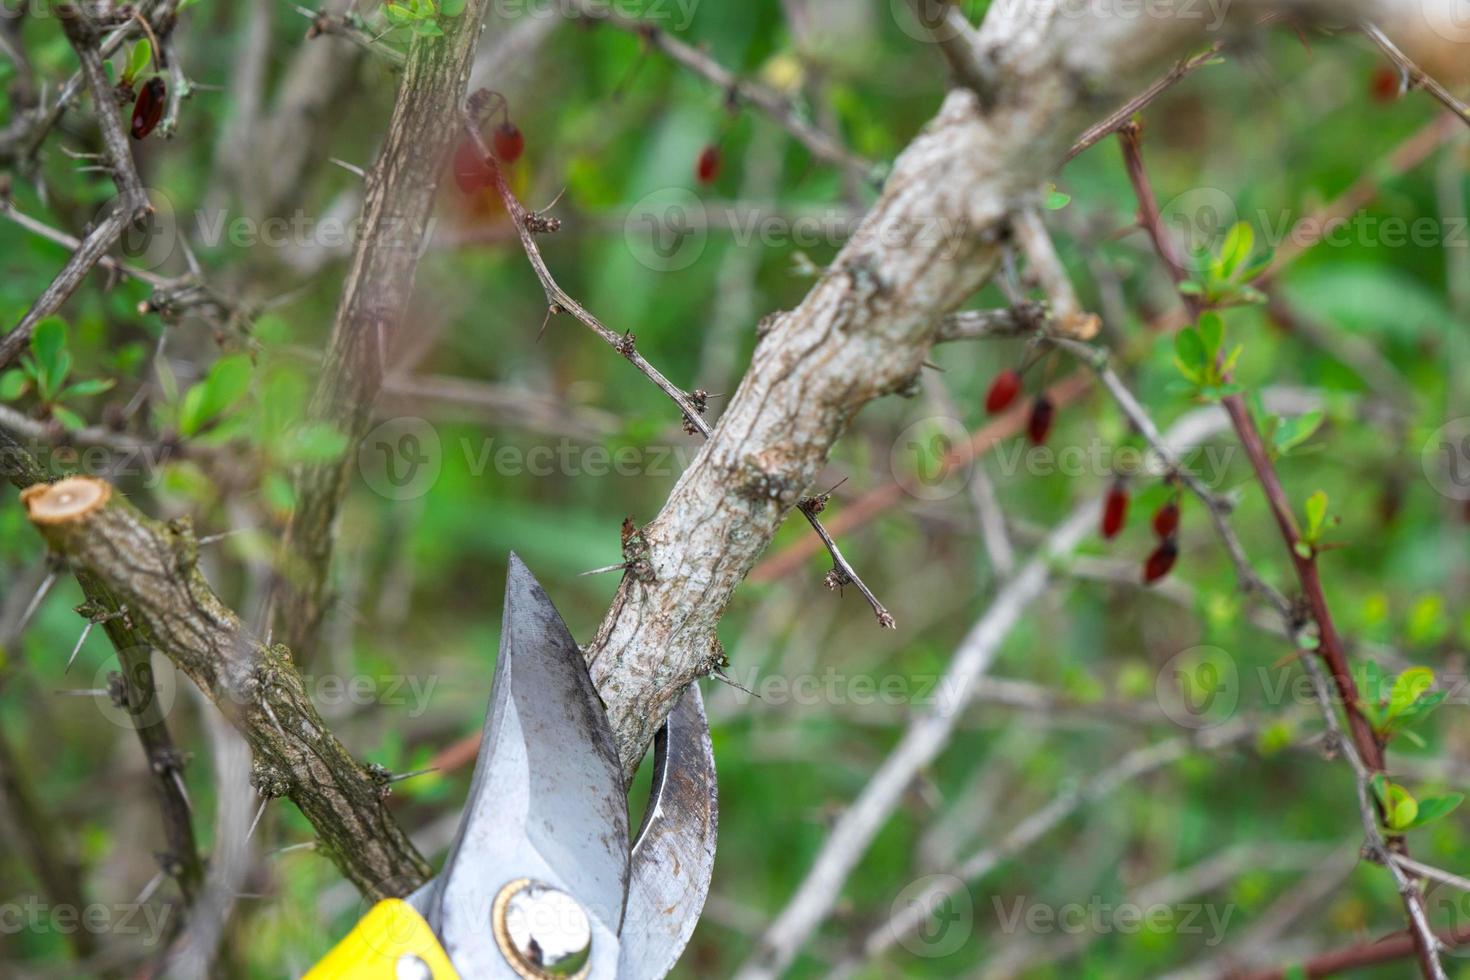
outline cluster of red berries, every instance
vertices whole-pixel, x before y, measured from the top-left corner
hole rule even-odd
[[[985,404],[988,413],[993,414],[1004,410],[1014,403],[1022,391],[1022,373],[1015,369],[1006,369],[996,376],[987,393]],[[1044,391],[1033,397],[1028,414],[1027,425],[1028,438],[1035,445],[1042,445],[1048,437],[1054,421],[1056,405]]]
[[[476,193],[494,185],[495,164],[482,156],[478,144],[473,138],[466,136],[454,152],[453,167],[454,178],[459,189],[467,195]],[[504,165],[514,164],[523,153],[525,144],[523,132],[507,116],[491,133],[491,147],[494,158]]]
[[[1179,496],[1176,491],[1153,515],[1151,524],[1159,543],[1146,559],[1143,572],[1143,583],[1150,584],[1164,577],[1173,568],[1178,556],[1178,530],[1180,518]],[[1120,477],[1114,480],[1105,498],[1101,523],[1101,533],[1104,539],[1111,540],[1119,534],[1125,525],[1130,501],[1129,494],[1125,480]]]
[[[1153,516],[1152,526],[1160,542],[1145,561],[1143,580],[1145,584],[1150,584],[1164,577],[1173,568],[1178,556],[1178,530],[1180,515],[1177,491]]]
[[[135,102],[131,118],[130,134],[134,139],[141,140],[147,137],[162,119],[165,108],[167,92],[166,84],[162,78],[154,77],[145,82]]]
[[[1152,526],[1160,542],[1145,562],[1143,576],[1145,584],[1153,583],[1169,573],[1178,558],[1179,495],[1177,491],[1153,515]],[[1113,482],[1104,501],[1100,532],[1105,540],[1112,540],[1121,532],[1126,523],[1130,500],[1126,482],[1120,477]],[[995,376],[986,394],[985,405],[988,414],[1002,412],[1016,402],[1023,390],[1022,371],[1015,369],[1005,369]],[[1027,436],[1034,445],[1041,445],[1046,441],[1054,422],[1056,405],[1043,390],[1032,399],[1027,419]]]

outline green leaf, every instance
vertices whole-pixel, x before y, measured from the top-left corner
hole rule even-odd
[[[1047,210],[1059,210],[1066,207],[1071,199],[1070,195],[1060,191],[1056,188],[1055,184],[1049,185],[1044,205]]]
[[[1232,227],[1222,244],[1220,258],[1220,271],[1223,278],[1229,279],[1249,258],[1254,245],[1254,230],[1247,222],[1239,222]]]
[[[1321,426],[1325,418],[1325,413],[1320,410],[1316,410],[1288,419],[1282,419],[1277,429],[1273,434],[1272,442],[1278,454],[1285,455],[1311,437]]]
[[[146,37],[139,40],[131,49],[127,68],[124,76],[128,81],[139,77],[147,71],[152,59],[152,46],[150,40]]]
[[[463,11],[466,4],[466,0],[441,0],[440,5],[440,12],[444,17],[451,18],[458,17]]]
[[[13,369],[0,374],[0,401],[12,401],[18,398],[25,390],[28,380],[26,374],[18,369]]]
[[[323,423],[309,423],[296,428],[277,450],[282,461],[290,463],[311,462],[326,462],[339,458],[347,448],[349,441],[347,437],[329,424]]]
[[[53,415],[67,430],[76,431],[85,427],[85,420],[79,415],[71,410],[59,405],[53,405],[51,409]]]
[[[267,313],[257,318],[252,326],[251,335],[264,344],[275,345],[287,343],[291,337],[290,327],[284,318],[276,314]]]
[[[1197,327],[1201,341],[1203,342],[1205,355],[1209,360],[1213,361],[1223,345],[1224,331],[1223,319],[1215,312],[1206,312],[1200,316]]]
[[[428,37],[435,37],[443,35],[443,30],[437,23],[431,20],[419,20],[414,23],[413,30],[416,35]]]
[[[385,9],[386,14],[391,24],[398,26],[404,26],[412,23],[415,19],[414,12],[407,8],[397,4],[388,4]]]
[[[1178,361],[1198,374],[1205,365],[1206,350],[1203,341],[1199,332],[1193,328],[1186,328],[1177,332],[1175,340],[1175,350]]]
[[[1391,728],[1399,731],[1404,735],[1409,736],[1413,733],[1406,730],[1411,723],[1422,721],[1447,699],[1449,691],[1437,691],[1423,695],[1393,716]]]
[[[69,386],[61,393],[64,398],[74,398],[87,397],[103,393],[113,388],[115,384],[114,379],[90,379],[77,382]]]
[[[1417,828],[1439,820],[1453,812],[1463,801],[1465,797],[1463,793],[1452,793],[1438,796],[1428,797],[1418,802],[1416,814],[1408,825],[1409,828]]]
[[[262,486],[263,497],[272,508],[279,512],[288,512],[293,509],[295,500],[293,488],[288,480],[280,473],[271,473],[266,476]]]
[[[1414,667],[1403,672],[1395,680],[1389,693],[1388,700],[1387,718],[1391,720],[1430,691],[1435,681],[1433,671],[1425,667]]]
[[[1391,783],[1387,784],[1388,800],[1386,808],[1386,824],[1390,829],[1403,830],[1413,826],[1418,814],[1418,803],[1404,787]]]
[[[1370,786],[1372,789],[1375,797],[1382,806],[1387,807],[1389,802],[1388,793],[1389,784],[1385,773],[1378,772],[1373,774],[1370,779]]]
[[[1380,706],[1384,698],[1384,679],[1382,669],[1374,660],[1357,661],[1350,670],[1359,694],[1359,707],[1377,730],[1383,724],[1383,715]]]
[[[1298,541],[1293,544],[1293,550],[1303,561],[1311,561],[1314,556],[1313,550],[1309,544],[1304,541]]]
[[[246,354],[225,356],[216,361],[203,381],[191,387],[185,396],[181,407],[178,425],[181,434],[187,436],[196,434],[224,413],[233,408],[248,391],[253,371],[252,363]]]
[[[49,316],[40,321],[33,330],[30,342],[31,353],[42,372],[47,378],[56,375],[61,362],[61,355],[65,347],[67,338],[67,327],[65,321],[55,316]]]
[[[1193,280],[1185,280],[1176,287],[1178,292],[1182,294],[1198,296],[1203,294],[1205,290],[1203,285],[1197,281]]]
[[[1269,268],[1275,257],[1275,248],[1267,248],[1264,252],[1258,255],[1237,272],[1236,278],[1242,282],[1248,283],[1257,278]]]
[[[1308,541],[1316,541],[1320,535],[1327,514],[1328,498],[1324,491],[1319,490],[1311,495],[1306,502],[1306,512],[1308,523],[1307,531],[1305,536]]]

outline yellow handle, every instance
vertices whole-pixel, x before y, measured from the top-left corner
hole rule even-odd
[[[302,980],[397,980],[401,977],[418,977],[422,973],[399,972],[399,961],[407,956],[415,956],[430,969],[433,980],[461,980],[429,925],[412,906],[399,899],[387,899],[378,903],[357,924]]]

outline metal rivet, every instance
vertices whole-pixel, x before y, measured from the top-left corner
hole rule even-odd
[[[510,965],[526,980],[548,980],[552,978],[580,978],[588,975],[591,947],[591,924],[586,912],[574,898],[560,889],[529,879],[518,879],[507,884],[496,897],[492,911],[492,923],[497,943]]]

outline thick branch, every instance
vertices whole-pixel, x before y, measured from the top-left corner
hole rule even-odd
[[[198,567],[195,541],[186,523],[164,524],[146,517],[103,481],[77,477],[28,489],[23,496],[31,521],[53,550],[106,587],[126,607],[139,635],[188,675],[244,736],[255,756],[253,781],[261,796],[289,796],[318,831],[320,845],[350,880],[365,894],[405,894],[422,882],[430,870],[388,811],[386,774],[357,764],[318,716],[286,647],[264,645],[214,593]]]
[[[310,408],[311,418],[331,424],[349,437],[349,451],[336,462],[303,465],[294,480],[296,506],[281,549],[283,583],[277,598],[276,626],[288,645],[306,657],[313,651],[328,601],[328,576],[336,516],[347,490],[356,445],[371,424],[373,403],[380,391],[389,351],[406,315],[436,191],[451,144],[459,135],[462,105],[472,59],[482,26],[485,0],[470,0],[459,16],[445,23],[445,37],[416,39],[407,63],[385,143],[367,176],[359,240],[345,280],[325,363]]]
[[[1102,100],[1118,98],[1202,41],[1198,19],[1122,17],[1050,1],[992,5],[976,40],[1000,84],[989,109],[969,90],[951,91],[937,116],[897,159],[880,199],[810,293],[794,310],[773,317],[754,353],[752,365],[714,432],[643,536],[648,545],[649,575],[626,577],[587,653],[617,737],[626,772],[632,772],[681,689],[720,660],[714,628],[732,593],[818,472],[852,417],[875,396],[910,390],[944,317],[987,280],[996,266],[1011,212],[1035,200],[1041,180],[1055,169]],[[1261,5],[1237,4],[1230,13],[1249,18]]]

